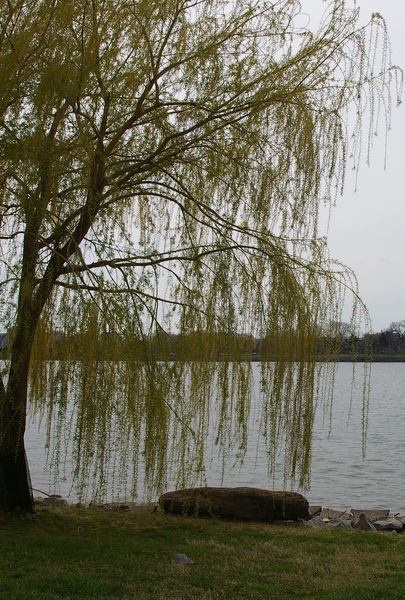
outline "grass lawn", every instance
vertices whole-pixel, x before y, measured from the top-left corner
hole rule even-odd
[[[315,529],[299,525],[274,525],[168,516],[160,513],[143,512],[138,513],[39,508],[34,516],[0,515],[0,600],[109,599],[163,600],[198,599],[282,599],[295,598],[357,600],[405,598],[405,535],[329,529]],[[185,553],[195,561],[196,565],[184,566],[172,562],[172,552]]]

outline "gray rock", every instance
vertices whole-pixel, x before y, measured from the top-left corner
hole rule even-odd
[[[191,565],[196,563],[185,554],[175,552],[175,553],[172,554],[172,558],[173,562],[180,564]]]
[[[327,525],[326,524],[320,516],[316,516],[311,519],[303,521],[305,525],[313,527],[324,527]]]
[[[322,506],[309,506],[309,515],[307,518],[308,520],[315,517],[316,516],[320,515],[322,511]]]
[[[163,494],[159,499],[159,504],[166,513],[181,514],[197,516],[213,516],[252,521],[284,521],[302,519],[308,517],[308,502],[300,493],[281,491],[275,491],[246,487],[224,488],[214,487],[203,487],[179,490]]]
[[[361,513],[359,517],[357,522],[353,525],[353,528],[356,529],[366,531],[377,531],[370,517],[365,513]]]
[[[403,529],[403,523],[399,520],[394,518],[390,518],[388,519],[374,521],[374,525],[377,530],[386,531],[394,531],[401,532]]]
[[[389,509],[369,509],[365,510],[355,509],[351,509],[351,511],[354,517],[359,518],[361,514],[364,514],[370,517],[371,519],[376,520],[388,517],[390,512]]]
[[[352,526],[350,520],[342,518],[335,518],[326,523],[327,528],[328,527],[334,527],[352,529]]]
[[[63,508],[67,508],[70,506],[68,502],[60,496],[58,495],[53,495],[43,499],[42,506],[49,506]]]
[[[335,518],[329,521],[325,520],[320,516],[315,516],[314,518],[304,521],[306,525],[314,527],[333,528],[344,528],[351,529],[352,527],[350,521],[346,519],[340,518]]]

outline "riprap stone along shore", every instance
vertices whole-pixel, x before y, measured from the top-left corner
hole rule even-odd
[[[389,509],[358,509],[336,510],[319,506],[310,506],[308,500],[297,492],[277,491],[248,487],[196,487],[166,492],[159,498],[158,507],[152,505],[141,506],[134,503],[112,503],[101,505],[90,504],[89,507],[107,510],[147,510],[148,506],[152,510],[160,509],[169,514],[230,519],[254,522],[299,522],[307,526],[330,528],[337,527],[370,531],[387,531],[397,533],[405,532],[405,516],[398,513],[391,513]],[[62,508],[74,507],[68,501],[56,495],[36,499],[41,505]]]

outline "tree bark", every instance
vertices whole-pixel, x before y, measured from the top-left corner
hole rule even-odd
[[[18,509],[33,513],[33,501],[29,471],[25,452],[24,437],[26,418],[29,369],[32,347],[35,333],[40,316],[62,267],[76,250],[91,226],[97,213],[104,184],[105,172],[104,157],[100,147],[95,153],[87,201],[72,235],[62,248],[58,248],[53,252],[40,283],[36,283],[36,272],[39,250],[39,231],[42,217],[41,206],[46,206],[48,193],[47,176],[47,168],[43,168],[45,174],[41,183],[41,202],[27,213],[27,227],[24,237],[24,244],[15,336],[12,347],[9,375],[7,387],[0,385],[0,510],[8,512]]]
[[[34,512],[31,482],[24,444],[24,437],[26,421],[26,410],[27,400],[29,355],[16,362],[11,361],[7,391],[2,387],[1,411],[0,420],[0,511],[7,512],[18,510],[30,513]]]
[[[0,509],[4,512],[20,511],[30,513],[34,512],[33,500],[29,470],[25,451],[24,442],[21,447],[13,453],[0,453]]]
[[[28,275],[22,278],[14,340],[12,341],[10,363],[7,386],[1,385],[0,390],[0,511],[9,512],[17,509],[26,512],[33,512],[33,502],[31,484],[24,443],[24,437],[26,422],[29,366],[33,340],[40,312],[33,309],[32,280],[32,272],[24,265],[23,273],[28,271]]]

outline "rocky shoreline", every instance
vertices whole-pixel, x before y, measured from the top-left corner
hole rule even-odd
[[[392,533],[400,533],[405,532],[405,516],[398,513],[391,513],[389,509],[384,510],[376,509],[352,509],[341,512],[327,508],[309,506],[310,514],[306,519],[301,521],[307,526],[318,527],[337,527],[351,529],[356,529],[366,531],[384,531]]]
[[[343,511],[319,506],[308,506],[308,515],[304,517],[300,516],[295,519],[283,519],[277,518],[268,520],[280,523],[298,522],[305,526],[319,528],[342,528],[376,532],[383,531],[395,534],[405,533],[405,516],[398,513],[393,513],[388,509],[348,509]],[[46,497],[35,497],[35,502],[37,506],[62,508],[92,508],[106,511],[151,512],[166,509],[157,503],[141,504],[131,502],[96,504],[91,503],[87,505],[70,503],[59,495],[51,495]],[[248,518],[243,520],[257,520]],[[211,516],[220,516],[214,514]]]

